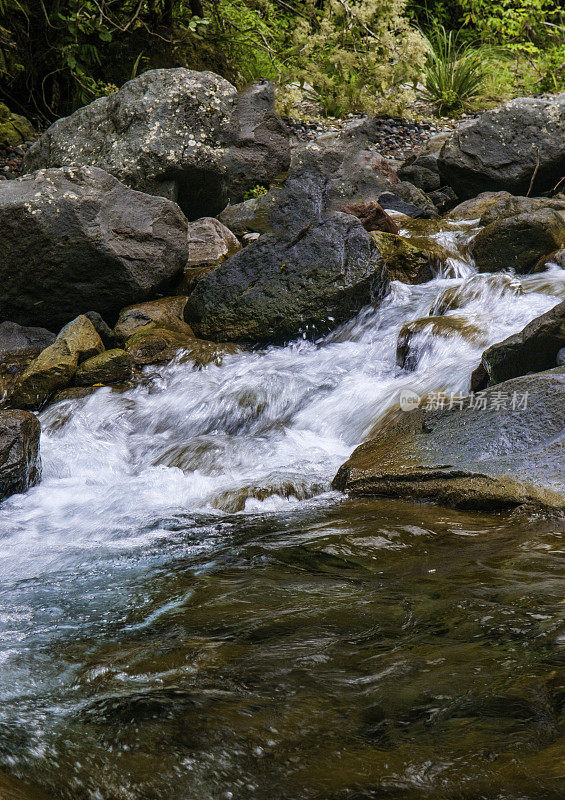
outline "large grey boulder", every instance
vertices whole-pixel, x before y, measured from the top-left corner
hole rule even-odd
[[[144,300],[165,289],[180,276],[188,255],[187,221],[177,205],[167,200],[131,190],[103,170],[91,167],[66,168],[39,171],[16,180],[0,182],[0,284],[0,320],[14,321],[22,325],[41,325],[55,331],[85,310],[94,310],[113,322],[122,307]]]
[[[51,344],[52,344],[55,338],[55,334],[45,328],[35,327],[25,327],[10,321],[5,321],[0,324],[0,359],[4,360],[8,357],[22,354],[35,353],[39,352]]]
[[[227,81],[214,73],[175,68],[151,70],[126,83],[120,90],[107,97],[100,98],[68,117],[55,122],[30,149],[25,157],[24,168],[28,171],[46,167],[92,165],[106,170],[130,187],[176,201],[190,219],[216,215],[229,201],[242,201],[245,191],[257,184],[267,183],[279,173],[287,169],[290,161],[289,135],[285,125],[275,112],[273,87],[267,82],[257,84],[241,94]]]
[[[486,112],[475,120],[460,127],[443,146],[438,159],[438,166],[442,181],[450,185],[461,199],[471,198],[481,192],[505,190],[518,195],[527,193],[532,182],[531,193],[538,194],[551,190],[565,173],[565,92],[551,100],[520,98]]]
[[[558,355],[561,349],[565,347],[565,301],[562,301],[547,312],[529,323],[523,330],[488,348],[482,355],[482,366],[491,385],[519,376],[552,368],[558,364]]]
[[[29,487],[39,482],[41,473],[41,465],[39,453],[40,423],[33,413],[21,410],[0,411],[0,501],[13,494],[26,491]]]
[[[534,375],[513,379],[488,390],[479,398],[467,398],[450,409],[426,410],[425,406],[409,412],[398,411],[396,418],[382,423],[375,438],[360,446],[340,469],[334,481],[334,487],[355,496],[378,495],[415,499],[428,499],[459,508],[483,508],[493,510],[527,504],[565,508],[565,478],[563,471],[565,452],[565,368],[561,367]]]
[[[289,232],[284,234],[266,234],[201,279],[197,284],[185,307],[185,319],[199,337],[213,340],[251,342],[280,342],[292,339],[304,333],[315,337],[354,315],[366,304],[380,295],[386,286],[385,269],[377,246],[355,217],[339,213],[317,218],[313,212],[305,226],[297,230],[296,219],[289,221]]]

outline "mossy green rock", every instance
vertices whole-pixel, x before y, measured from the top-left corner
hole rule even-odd
[[[116,348],[104,352],[85,361],[78,367],[74,381],[77,386],[92,386],[96,384],[107,384],[127,382],[132,376],[134,364],[132,356],[124,350]]]
[[[378,427],[374,438],[357,448],[334,479],[334,487],[355,496],[376,495],[431,500],[458,508],[484,508],[491,510],[529,504],[564,509],[565,505],[565,486],[563,478],[563,464],[565,453],[565,366],[534,375],[525,376],[508,381],[484,392],[484,408],[463,400],[463,408],[428,410],[421,408],[408,412],[399,412]],[[512,397],[526,398],[525,407],[512,408]]]
[[[177,295],[137,304],[124,308],[120,313],[114,332],[115,336],[121,341],[125,341],[147,326],[152,325],[161,329],[169,330],[180,335],[189,336],[194,335],[191,329],[183,320],[183,313],[188,297],[181,295]]]
[[[409,284],[419,284],[432,280],[434,273],[433,267],[437,260],[432,254],[423,250],[413,244],[405,238],[396,234],[378,231],[371,231],[370,236],[377,245],[382,258],[387,268],[390,280],[396,280]]]
[[[0,145],[15,145],[20,144],[32,138],[35,134],[35,130],[29,121],[23,116],[11,113],[5,104],[0,103]]]

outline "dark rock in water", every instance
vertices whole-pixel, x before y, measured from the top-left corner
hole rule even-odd
[[[327,331],[354,315],[365,305],[382,293],[386,285],[384,266],[377,247],[356,218],[337,213],[317,222],[311,213],[301,231],[291,224],[292,235],[280,236],[266,234],[201,279],[188,300],[185,310],[185,319],[199,336],[210,339],[249,342],[280,342],[297,337],[301,332],[314,335]]]
[[[19,410],[0,411],[0,501],[13,494],[26,491],[30,487],[39,482],[41,473],[41,465],[39,453],[40,424],[36,416],[30,412]]]
[[[377,495],[430,500],[458,508],[482,508],[493,510],[527,504],[565,508],[565,484],[562,476],[565,451],[565,367],[533,375],[517,378],[485,391],[480,405],[468,397],[452,409],[399,411],[381,424],[375,438],[360,446],[340,469],[334,481],[334,487],[355,496]]]
[[[418,284],[426,282],[432,279],[434,275],[434,268],[439,264],[439,260],[432,252],[427,252],[414,244],[408,239],[393,233],[388,233],[380,231],[371,231],[371,237],[376,244],[387,269],[389,280],[397,280],[409,284]]]
[[[0,358],[5,358],[9,355],[15,355],[21,353],[40,352],[55,341],[55,334],[44,328],[30,327],[24,327],[13,322],[5,321],[0,324]]]
[[[562,301],[549,311],[531,322],[521,331],[490,347],[483,353],[482,364],[486,371],[491,385],[519,376],[543,371],[558,365],[558,356],[565,343],[565,301]]]
[[[152,294],[162,290],[181,274],[188,255],[187,221],[178,207],[169,201],[129,189],[106,172],[93,167],[73,168],[43,170],[16,180],[0,182],[0,279],[2,286],[0,301],[0,319],[9,319],[24,325],[37,323],[55,331],[86,309],[92,309],[112,321],[123,306],[144,300]]]
[[[472,372],[470,380],[470,388],[471,392],[477,392],[482,391],[488,387],[489,381],[489,375],[482,361],[477,368]]]
[[[290,161],[289,135],[285,125],[275,112],[273,87],[267,82],[257,84],[241,94],[226,80],[210,72],[199,72],[183,68],[150,70],[128,82],[118,91],[93,103],[54,123],[29,150],[24,161],[26,171],[49,167],[90,165],[102,168],[130,187],[177,201],[189,219],[216,215],[230,200],[241,201],[245,191],[258,184],[268,183],[279,173],[287,169]]]
[[[531,272],[541,259],[548,256],[565,244],[565,220],[556,210],[543,208],[536,211],[499,219],[489,224],[479,232],[471,243],[470,251],[478,270],[482,272],[495,272],[501,270],[513,270],[520,274]]]
[[[78,386],[92,386],[96,384],[110,384],[127,382],[132,377],[134,364],[133,359],[130,354],[118,347],[104,352],[85,361],[78,367],[73,382]]]
[[[551,190],[565,173],[565,93],[552,100],[519,98],[487,112],[456,130],[443,146],[437,161],[442,182],[449,184],[462,199],[472,197],[481,192],[504,190],[517,194],[526,195],[532,181],[532,190],[536,195]]]
[[[390,216],[385,212],[378,202],[374,201],[370,202],[345,204],[338,209],[340,212],[352,215],[358,218],[366,231],[381,231],[394,234],[398,234],[400,229]]]

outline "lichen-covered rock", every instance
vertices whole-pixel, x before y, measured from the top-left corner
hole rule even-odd
[[[397,343],[396,359],[398,366],[408,370],[415,370],[424,353],[431,348],[436,337],[451,338],[458,336],[475,343],[484,343],[484,335],[482,331],[463,317],[447,316],[431,316],[412,321],[404,324],[399,333]]]
[[[113,321],[124,306],[147,299],[152,294],[162,290],[180,276],[188,255],[186,218],[174,203],[129,189],[106,172],[93,167],[67,168],[40,171],[15,180],[0,182],[0,280],[2,287],[0,298],[0,319],[9,319],[24,325],[40,325],[56,330],[85,310],[92,309]]]
[[[18,408],[40,408],[54,392],[67,386],[71,381],[80,363],[104,351],[103,344],[93,325],[85,316],[81,315],[63,328],[53,343],[41,352],[28,366],[16,385],[10,398],[10,406]]]
[[[265,81],[240,94],[228,81],[210,72],[199,72],[183,68],[150,70],[128,82],[117,92],[97,100],[68,117],[55,122],[29,150],[24,162],[25,170],[59,166],[93,165],[108,171],[130,187],[176,201],[190,219],[217,214],[229,200],[242,200],[245,191],[257,184],[267,183],[279,173],[287,169],[290,159],[289,135],[285,125],[275,113],[273,87]]]
[[[233,233],[221,222],[215,218],[205,217],[188,224],[188,256],[187,267],[195,267],[207,265],[217,265],[242,249],[242,245]]]
[[[549,311],[533,320],[521,331],[490,347],[483,353],[482,363],[491,385],[516,377],[549,369],[556,366],[559,352],[565,345],[565,300]]]
[[[35,131],[29,120],[23,116],[11,112],[5,104],[0,103],[0,145],[9,145],[13,146],[25,142],[30,139],[35,135]]]
[[[384,265],[377,247],[355,217],[337,213],[316,221],[315,216],[310,216],[300,231],[293,223],[284,234],[266,234],[201,279],[190,296],[185,309],[185,319],[198,336],[216,341],[279,342],[294,338],[302,332],[312,336],[326,331],[354,315],[366,304],[380,295],[387,286]]]
[[[442,180],[451,186],[462,199],[472,197],[481,192],[505,190],[517,195],[526,195],[533,178],[532,193],[539,194],[551,190],[565,172],[565,92],[551,100],[520,98],[484,113],[477,119],[458,128],[443,146],[438,159],[439,170]]]
[[[360,446],[340,469],[334,480],[334,487],[355,496],[379,495],[415,499],[427,499],[458,508],[482,508],[493,510],[531,504],[561,508],[565,508],[565,482],[563,472],[565,453],[565,367],[514,379],[487,390],[481,403],[472,403],[468,398],[450,409],[426,410],[425,406],[409,412],[400,412],[380,424],[373,439]]]
[[[91,386],[95,384],[110,384],[127,382],[132,377],[134,362],[130,354],[124,350],[116,348],[104,352],[85,361],[78,367],[73,382],[78,386]]]
[[[387,269],[389,280],[396,280],[409,284],[418,284],[426,282],[432,279],[434,275],[434,269],[438,264],[438,260],[432,253],[424,251],[404,237],[390,233],[373,231],[370,236],[376,244]]]
[[[39,452],[40,424],[37,418],[33,414],[23,410],[0,411],[0,501],[13,494],[23,492],[40,481],[41,473],[41,464]]]
[[[140,330],[151,324],[155,327],[172,331],[181,335],[190,337],[194,335],[191,329],[182,319],[188,296],[176,295],[138,304],[122,309],[114,330],[115,337],[121,341],[127,340]]]
[[[523,213],[516,216],[500,218],[484,227],[475,237],[470,246],[470,251],[479,272],[495,272],[501,270],[512,270],[519,274],[524,274],[532,271],[544,256],[548,256],[565,244],[565,220],[556,210],[543,208],[536,211]]]

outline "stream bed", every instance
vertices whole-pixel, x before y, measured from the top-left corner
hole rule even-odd
[[[453,254],[446,269],[429,283],[413,287],[395,282],[379,309],[368,308],[325,339],[227,356],[223,364],[199,370],[182,362],[148,370],[143,384],[123,393],[104,388],[89,397],[51,405],[42,414],[43,483],[10,499],[0,509],[0,769],[23,782],[19,797],[33,800],[36,786],[60,800],[378,800],[557,800],[564,796],[564,723],[562,522],[545,515],[463,513],[399,500],[348,500],[330,488],[337,469],[404,391],[467,393],[470,374],[485,347],[519,329],[565,297],[565,271],[556,268],[525,278],[476,274],[464,251],[473,223],[456,223],[433,237]],[[401,325],[435,312],[447,290],[459,290],[458,308],[446,312],[460,317],[481,335],[422,336],[416,370],[409,372],[396,364],[396,344]]]

